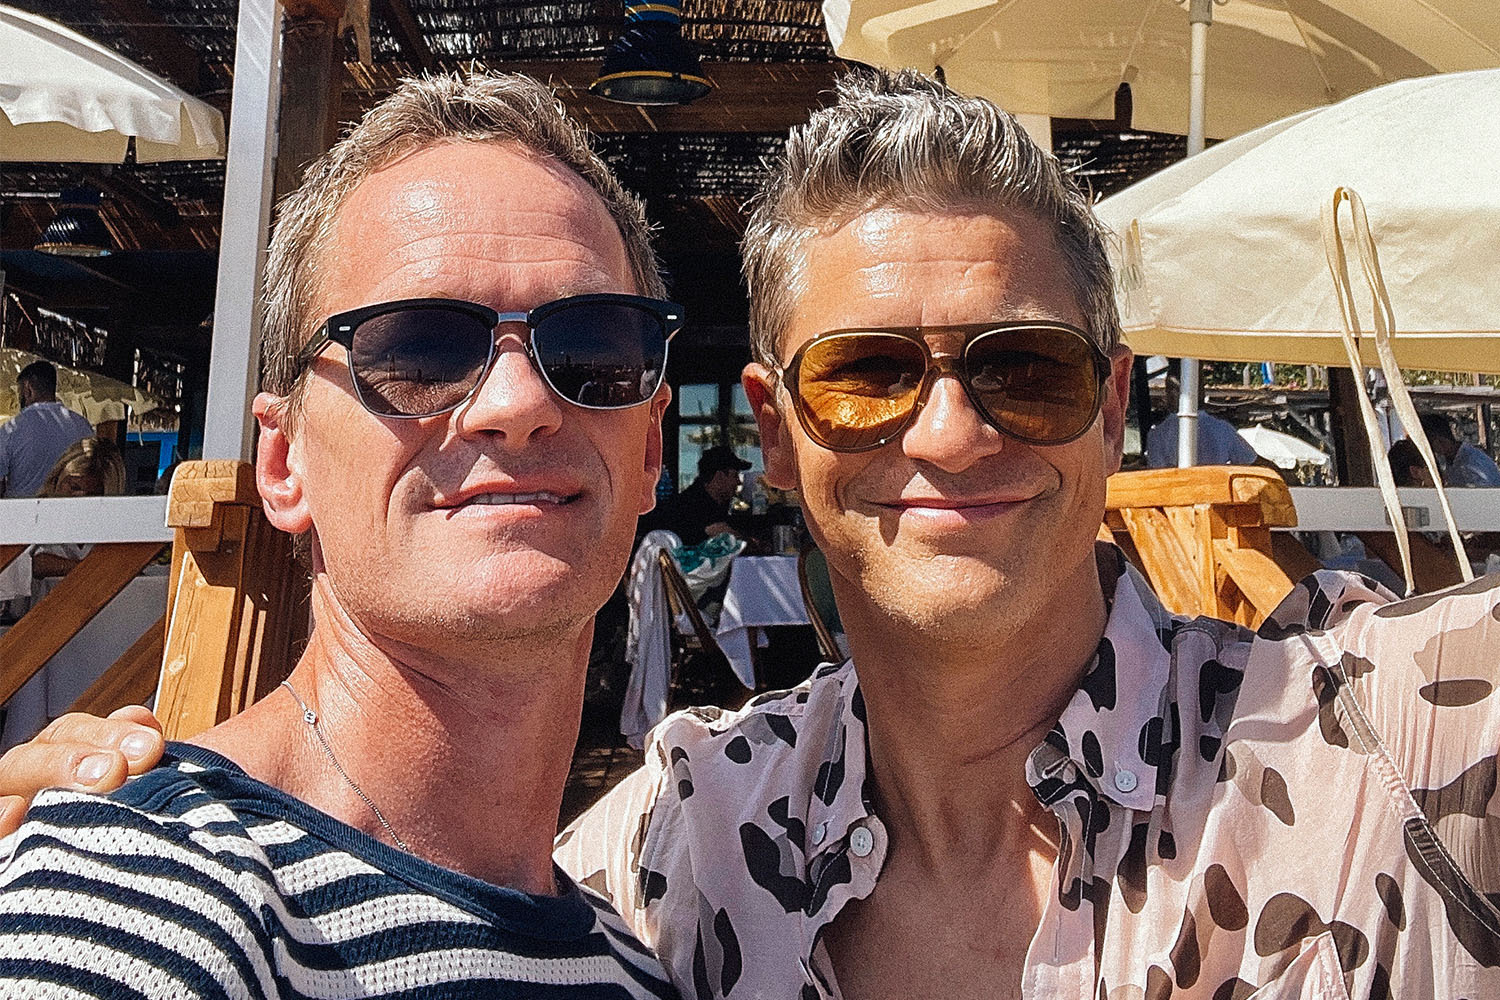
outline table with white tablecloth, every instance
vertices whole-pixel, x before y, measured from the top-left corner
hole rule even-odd
[[[767,626],[808,625],[810,621],[799,583],[796,556],[742,556],[735,558],[716,631],[716,639],[739,679],[749,688],[757,686],[751,644],[764,645],[764,635],[759,630]]]

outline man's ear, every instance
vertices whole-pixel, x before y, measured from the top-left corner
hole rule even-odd
[[[1109,354],[1110,372],[1105,388],[1105,397],[1101,406],[1101,415],[1104,431],[1105,465],[1109,475],[1117,472],[1121,466],[1133,362],[1133,353],[1122,344]]]
[[[672,397],[671,388],[664,382],[649,405],[649,423],[647,434],[642,492],[638,514],[645,514],[654,509],[656,502],[656,487],[659,481],[663,464],[664,449],[662,427],[665,411]]]
[[[777,405],[777,390],[779,379],[764,366],[753,361],[743,369],[741,381],[749,404],[759,426],[760,442],[764,467],[764,478],[767,484],[777,489],[788,490],[797,488],[796,462],[788,425]]]
[[[291,402],[289,397],[280,397],[261,392],[253,400],[252,411],[259,425],[259,433],[256,457],[256,482],[268,520],[277,528],[290,534],[299,535],[311,529],[312,521],[302,478],[302,457],[291,433],[288,419]]]

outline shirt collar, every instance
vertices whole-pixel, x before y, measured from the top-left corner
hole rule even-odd
[[[1093,786],[1098,793],[1129,809],[1150,810],[1156,794],[1159,748],[1176,735],[1162,730],[1173,724],[1167,689],[1170,673],[1170,654],[1163,638],[1169,634],[1173,620],[1139,574],[1113,545],[1101,545],[1098,551],[1102,576],[1114,572],[1114,592],[1104,632],[1094,657],[1056,726],[1030,758],[1027,775],[1039,797],[1047,801],[1042,782],[1059,778],[1067,762],[1075,765],[1077,777]]]

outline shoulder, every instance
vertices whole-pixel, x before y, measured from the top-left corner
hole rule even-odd
[[[831,745],[841,742],[846,716],[853,712],[863,722],[864,706],[851,660],[840,664],[824,664],[796,688],[758,695],[738,710],[729,711],[711,706],[687,709],[671,715],[652,732],[647,745],[647,764],[690,773],[695,762],[755,784],[770,767],[780,770],[808,761],[820,764]]]
[[[205,784],[205,770],[181,762],[160,765],[106,797],[56,788],[39,793],[21,828],[8,840],[8,848],[0,853],[9,862],[0,874],[0,885],[13,890],[28,857],[44,857],[59,865],[58,870],[81,871],[90,863],[113,868],[128,876],[148,877],[153,869],[184,865],[203,875],[213,869],[202,862],[216,858],[225,867],[224,879],[233,880],[232,870],[241,868],[252,845],[244,819]]]
[[[16,976],[53,985],[68,995],[126,996],[154,989],[185,996],[264,991],[267,947],[262,901],[247,891],[246,871],[254,867],[259,850],[229,808],[209,795],[191,774],[166,765],[144,775],[108,798],[55,789],[40,794],[19,831],[0,843],[0,907],[6,914],[0,934],[0,978]]]

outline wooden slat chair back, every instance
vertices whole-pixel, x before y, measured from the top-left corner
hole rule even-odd
[[[134,579],[165,548],[160,542],[99,543],[0,638],[0,704],[9,700]],[[107,712],[124,704],[144,700],[155,686],[163,645],[164,618],[152,625],[69,709],[73,711]],[[8,566],[26,549],[24,545],[0,545],[0,570]]]
[[[1317,567],[1316,561],[1291,538],[1277,539],[1271,528],[1296,526],[1296,514],[1287,485],[1275,473],[1260,467],[1204,466],[1182,469],[1160,469],[1117,473],[1109,479],[1102,537],[1112,537],[1143,572],[1166,608],[1174,613],[1210,616],[1256,627],[1287,594],[1299,578]]]
[[[169,494],[167,521],[174,533],[171,579],[168,594],[168,618],[156,708],[168,738],[185,739],[223,721],[270,692],[288,675],[306,635],[308,575],[293,556],[293,538],[271,526],[263,514],[251,464],[229,460],[183,462],[175,474]]]

